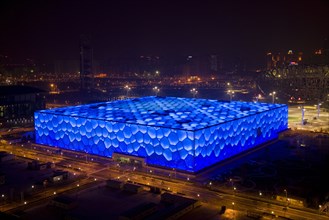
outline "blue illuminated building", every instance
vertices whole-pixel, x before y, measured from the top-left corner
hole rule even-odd
[[[147,164],[160,166],[194,172],[233,156],[263,143],[277,138],[280,131],[287,130],[288,120],[288,105],[278,104],[243,102],[234,101],[230,102],[213,100],[169,97],[143,97],[139,98],[61,108],[35,112],[36,143],[42,144],[109,157],[115,152],[145,158]]]

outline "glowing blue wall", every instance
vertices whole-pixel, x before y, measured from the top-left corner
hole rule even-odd
[[[287,105],[276,105],[273,109],[264,111],[260,113],[248,115],[244,115],[231,120],[225,120],[217,125],[210,126],[193,130],[188,130],[172,128],[107,121],[100,119],[94,119],[73,115],[64,115],[58,114],[59,111],[46,110],[35,113],[36,142],[42,144],[111,157],[113,152],[116,152],[138,156],[145,157],[148,164],[174,168],[194,172],[227,158],[254,147],[259,144],[277,138],[279,132],[287,129],[288,113]]]
[[[67,149],[91,153],[103,156],[111,157],[113,152],[116,152],[144,157],[146,157],[147,164],[151,164],[193,171],[193,149],[194,139],[192,131],[178,130],[173,129],[120,123],[74,117],[65,116],[36,112],[35,117],[36,143],[52,146],[56,146]]]
[[[228,158],[236,155],[244,151],[252,148],[258,145],[277,138],[279,132],[287,129],[288,113],[288,107],[282,107],[276,109],[254,115],[231,121],[215,126],[208,128],[199,130],[195,132],[195,166],[194,168],[196,171]]]

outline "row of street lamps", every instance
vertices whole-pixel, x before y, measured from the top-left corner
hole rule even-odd
[[[235,92],[233,89],[229,89],[227,92],[230,98],[230,100],[231,102],[234,96]],[[197,96],[198,92],[199,91],[195,88],[192,88],[190,91],[194,99]],[[132,88],[128,85],[125,85],[124,89],[126,90],[126,95],[128,98],[130,92]],[[155,95],[156,97],[160,91],[160,88],[158,86],[154,86],[152,90],[154,91]],[[274,91],[268,95],[272,96],[272,103],[274,103],[276,98],[276,92]],[[256,102],[258,102],[258,101],[262,96],[259,94],[256,98]],[[227,86],[231,87],[231,84],[229,83],[227,83]]]
[[[199,91],[195,88],[192,88],[190,91],[194,99],[197,96],[198,92]],[[235,93],[234,90],[228,90],[227,93],[229,95],[230,99],[230,101],[232,101],[232,97],[233,99]],[[130,92],[132,88],[128,85],[127,85],[123,88],[126,90],[126,94],[127,98],[129,96],[129,92]],[[156,86],[151,89],[154,91],[155,95],[156,97],[160,91],[160,88]],[[272,96],[272,103],[274,103],[275,98],[275,94],[277,93],[273,92],[269,94]],[[258,99],[262,98],[261,97],[260,93],[256,98],[258,103]],[[230,83],[227,84],[230,85]]]
[[[132,88],[128,85],[125,85],[124,89],[126,90],[126,97],[130,96],[129,95],[129,91],[130,92]],[[160,91],[160,87],[159,89],[156,85],[154,88],[153,86],[153,92],[154,90],[156,97]]]
[[[196,88],[192,88],[190,91],[194,98],[195,98],[198,93],[198,90]],[[126,90],[126,97],[130,96],[129,95],[129,91],[130,92],[132,88],[128,85],[125,85],[124,89]],[[158,96],[159,91],[160,93],[160,88],[156,86],[152,88],[153,92],[154,90],[155,96]]]
[[[231,102],[234,96],[235,92],[233,89],[229,89],[228,91],[227,89],[227,93],[229,96]],[[276,95],[278,94],[274,91],[270,93],[269,92],[269,96],[273,97],[272,98],[272,103],[274,104],[276,99],[278,99]],[[194,99],[197,96],[198,92],[199,91],[195,88],[192,88],[190,91]],[[130,92],[132,88],[128,85],[127,84],[124,88],[126,91],[126,97],[128,97]],[[156,86],[152,89],[155,94],[155,96],[158,96],[159,91],[160,93],[160,88],[157,86]],[[317,106],[317,115],[319,118],[320,107],[321,103],[320,102]],[[259,95],[255,97],[257,102],[262,98],[261,94],[259,94]],[[302,120],[303,122],[304,112],[304,108],[302,108]],[[227,86],[230,88],[232,87],[230,83],[227,83]]]

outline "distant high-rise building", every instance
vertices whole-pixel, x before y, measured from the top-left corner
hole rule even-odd
[[[303,52],[295,53],[291,50],[288,50],[287,53],[276,53],[268,52],[266,55],[266,70],[269,70],[275,68],[280,68],[285,66],[296,65],[302,63],[303,59]]]
[[[283,60],[280,54],[280,53],[275,54],[271,52],[268,52],[266,56],[267,62],[266,69],[269,70],[275,68],[279,66],[281,66],[282,60]]]
[[[216,55],[210,55],[210,71],[212,71],[217,72],[218,70],[218,56]]]
[[[208,74],[212,74],[218,71],[218,56],[216,55],[192,55],[194,56],[190,55],[185,57],[184,63],[182,67],[182,72],[184,76],[204,76]]]
[[[45,96],[46,91],[35,88],[34,87],[17,85],[11,85],[9,86],[0,86],[0,125],[10,124],[31,123],[32,121],[33,115],[36,110],[45,109],[45,99],[44,94]]]
[[[147,56],[141,55],[139,58],[137,65],[138,67],[138,72],[142,74],[146,74],[147,76],[151,76],[151,77],[155,76],[159,76],[160,70],[159,72],[160,66],[160,57],[158,56]]]
[[[93,62],[93,50],[91,46],[91,43],[89,38],[85,36],[81,36],[80,41],[80,83],[81,81],[80,89],[83,91],[89,92],[89,94],[94,87],[94,83]]]

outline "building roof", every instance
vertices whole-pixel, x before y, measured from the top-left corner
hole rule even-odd
[[[12,85],[8,86],[0,86],[0,95],[15,95],[26,94],[37,93],[41,93],[46,92],[46,91],[36,88],[28,86],[16,85]]]
[[[277,104],[231,101],[224,101],[204,99],[186,98],[149,96],[151,97],[145,97],[108,102],[84,105],[44,110],[38,112],[57,115],[71,116],[75,118],[85,118],[130,124],[179,129],[193,131],[245,117],[257,114],[286,106],[282,104]],[[76,123],[76,120],[72,120],[72,123]]]
[[[67,196],[64,196],[60,195],[62,196],[58,196],[54,198],[53,197],[53,201],[54,201],[65,204],[71,204],[75,202],[75,199],[72,198]]]
[[[147,214],[149,210],[156,209],[156,208],[158,205],[152,202],[150,203],[143,203],[136,206],[126,211],[121,214],[122,217],[125,217],[129,219],[138,219],[139,215],[141,217],[146,217],[142,215],[144,214],[142,213],[146,213]]]

